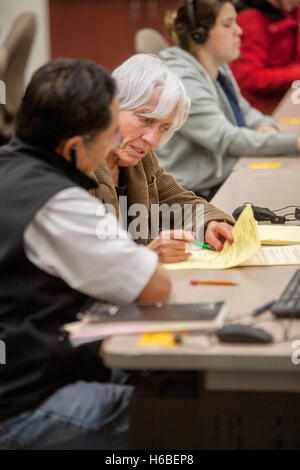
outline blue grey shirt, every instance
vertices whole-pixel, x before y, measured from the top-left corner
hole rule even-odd
[[[233,89],[237,98],[238,105],[243,115],[245,122],[245,127],[239,127],[234,113],[226,95],[220,83],[212,77],[193,55],[178,47],[170,47],[160,52],[160,57],[181,79],[191,100],[191,109],[187,120],[180,130],[176,132],[172,138],[165,147],[156,151],[161,164],[183,187],[205,195],[205,191],[224,181],[240,156],[266,156],[298,154],[297,147],[297,136],[280,134],[275,131],[267,134],[256,132],[255,128],[264,125],[276,126],[275,122],[270,116],[266,116],[254,108],[243,98],[230,70],[227,65],[222,65],[219,70]]]

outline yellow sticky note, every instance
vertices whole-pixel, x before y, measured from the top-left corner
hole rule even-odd
[[[300,124],[300,118],[294,117],[292,118],[281,118],[279,122],[281,123],[279,124]]]
[[[174,333],[170,333],[166,332],[168,333],[146,333],[142,335],[141,336],[138,343],[138,346],[156,346],[165,347],[176,346],[179,344],[174,341]]]
[[[280,168],[280,167],[282,164],[282,162],[254,162],[249,165],[249,169],[269,169]]]

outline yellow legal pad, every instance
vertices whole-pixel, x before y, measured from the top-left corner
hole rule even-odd
[[[282,162],[256,162],[249,164],[249,169],[269,169],[280,168],[280,167],[282,164]]]
[[[254,218],[252,209],[250,205],[246,205],[235,224],[232,230],[232,235],[234,242],[230,245],[228,241],[225,241],[222,251],[218,252],[202,249],[198,251],[192,251],[191,255],[186,261],[174,263],[168,263],[164,264],[164,267],[169,270],[194,269],[227,269],[240,264],[245,261],[256,252],[260,250],[261,246],[258,233],[256,222]]]
[[[300,226],[271,225],[257,225],[260,240],[262,244],[279,245],[293,245],[300,244]]]

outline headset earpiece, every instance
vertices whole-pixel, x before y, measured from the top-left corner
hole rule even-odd
[[[76,167],[77,159],[77,153],[76,146],[72,146],[74,147],[71,147],[70,152],[70,156],[71,162],[74,167]]]
[[[192,32],[191,33],[192,39],[198,44],[202,44],[207,40],[208,34],[207,28],[203,27],[204,26],[199,26],[197,29]]]
[[[199,25],[198,27],[197,24],[195,13],[195,0],[187,0],[187,12],[189,21],[191,28],[190,32],[191,36],[195,43],[200,44],[202,44],[207,40],[208,36],[208,30],[206,27]]]

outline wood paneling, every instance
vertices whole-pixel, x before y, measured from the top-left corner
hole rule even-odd
[[[51,55],[52,59],[59,57],[87,58],[95,61],[112,70],[128,57],[134,53],[134,35],[140,28],[151,27],[159,31],[169,40],[164,28],[164,16],[167,9],[174,10],[178,5],[178,0],[49,0],[50,18]]]

